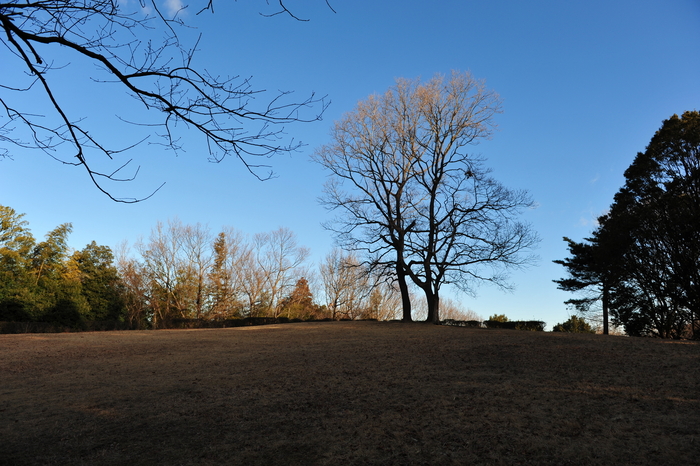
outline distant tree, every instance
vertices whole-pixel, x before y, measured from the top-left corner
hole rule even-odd
[[[244,260],[247,250],[240,233],[232,229],[228,229],[219,233],[213,244],[213,258],[208,274],[208,280],[210,307],[208,313],[211,318],[226,318],[238,316],[243,306],[241,300],[243,292],[243,274]]]
[[[255,264],[262,273],[266,304],[272,317],[279,317],[281,310],[280,303],[284,296],[294,285],[296,278],[301,271],[301,267],[310,255],[309,249],[298,244],[296,236],[292,231],[286,228],[280,228],[269,233],[256,234],[255,239]]]
[[[509,322],[509,320],[506,315],[502,314],[501,315],[495,314],[491,316],[490,316],[488,320],[490,321],[499,322]]]
[[[362,314],[361,318],[366,319],[375,319],[379,320],[379,315],[380,315],[384,299],[382,294],[378,287],[373,289],[369,297],[369,301],[368,306],[364,313]]]
[[[289,318],[293,318],[308,319],[318,317],[319,308],[314,302],[313,295],[310,289],[308,281],[302,276],[296,283],[294,288],[291,293],[287,297],[283,299],[280,305],[280,316],[285,316]]]
[[[124,242],[117,247],[116,262],[116,266],[124,286],[123,300],[126,311],[126,320],[131,328],[143,329],[150,327],[151,311],[149,299],[150,295],[150,289],[148,275],[142,263],[129,255],[129,246]]]
[[[353,253],[345,254],[340,249],[333,249],[326,257],[324,261],[320,266],[320,273],[324,288],[327,306],[333,319],[354,319],[366,312],[367,302],[374,287],[372,278],[366,265],[361,264]]]
[[[151,316],[149,316],[151,324],[154,328],[158,328],[162,322],[166,322],[174,317],[188,317],[188,310],[184,307],[184,303],[177,301],[183,288],[180,280],[185,278],[181,265],[181,233],[184,225],[178,220],[170,220],[167,225],[157,222],[150,235],[147,243],[138,243],[137,248],[143,260],[141,271],[146,274],[146,281],[149,287],[148,299]]]
[[[448,319],[463,321],[480,321],[484,320],[480,316],[470,309],[465,309],[458,303],[448,298],[442,300],[440,307],[441,307],[441,317],[443,320]]]
[[[336,319],[345,303],[348,290],[357,283],[353,281],[352,266],[357,264],[357,260],[348,255],[346,255],[339,249],[334,247],[325,257],[319,268],[323,288],[327,307],[331,315],[331,319]]]
[[[46,240],[39,243],[34,247],[32,254],[32,268],[37,285],[50,280],[57,279],[61,272],[63,264],[69,250],[68,243],[68,236],[72,231],[72,224],[68,223],[60,225],[46,235]]]
[[[249,79],[222,76],[194,66],[193,59],[199,40],[194,40],[191,49],[184,47],[181,32],[187,31],[185,5],[173,10],[155,0],[128,2],[113,0],[74,1],[58,0],[26,1],[12,0],[0,3],[0,25],[5,53],[0,55],[4,72],[0,82],[3,91],[0,106],[6,120],[0,123],[0,155],[10,155],[10,147],[39,149],[65,164],[83,166],[98,189],[119,202],[133,202],[137,199],[114,198],[103,183],[108,180],[126,180],[134,177],[118,175],[126,164],[119,162],[114,168],[103,171],[97,168],[100,155],[109,159],[141,142],[137,139],[118,147],[111,147],[97,136],[98,132],[70,103],[80,99],[80,95],[67,93],[53,79],[66,65],[80,74],[80,68],[72,65],[77,62],[93,65],[94,73],[88,77],[103,85],[106,92],[121,92],[135,99],[136,107],[119,117],[116,123],[135,122],[148,130],[146,136],[160,136],[165,147],[180,152],[180,131],[192,128],[204,136],[210,160],[219,161],[230,155],[238,159],[257,177],[268,177],[269,173],[259,174],[260,165],[256,160],[282,152],[295,151],[300,144],[284,137],[283,126],[295,122],[319,120],[327,104],[313,95],[299,101],[290,99],[290,92],[280,92],[262,100],[263,91],[254,89]],[[194,13],[213,12],[213,0],[201,1]],[[278,0],[279,13],[293,14]],[[40,108],[29,106],[32,101],[39,102]],[[106,114],[115,113],[107,109],[100,109]]]
[[[230,277],[226,269],[226,265],[229,254],[225,233],[221,231],[214,241],[213,246],[213,252],[214,254],[211,267],[209,271],[209,289],[211,304],[210,312],[212,316],[224,316],[226,315],[232,301],[231,296]]]
[[[609,334],[609,316],[611,291],[615,284],[620,272],[617,268],[620,264],[619,259],[620,246],[619,241],[614,241],[611,236],[600,231],[595,232],[593,238],[588,238],[582,243],[575,242],[568,238],[563,238],[568,244],[570,256],[563,260],[556,260],[552,262],[564,266],[568,274],[567,278],[555,280],[559,289],[570,292],[579,293],[582,297],[569,300],[565,303],[573,306],[580,312],[587,315],[594,311],[593,305],[601,302],[603,325],[603,334]]]
[[[324,201],[328,207],[342,213],[332,226],[345,248],[362,252],[372,258],[370,264],[373,270],[390,271],[396,279],[403,298],[404,320],[411,320],[408,280],[413,281],[426,295],[429,321],[439,323],[439,291],[444,284],[452,284],[472,293],[474,283],[486,281],[505,287],[504,269],[525,265],[531,258],[520,254],[536,245],[538,239],[529,226],[514,220],[521,210],[531,206],[532,202],[526,192],[508,190],[489,176],[480,159],[468,153],[469,146],[489,137],[494,126],[493,116],[500,111],[500,101],[496,95],[468,73],[454,73],[447,79],[437,76],[428,82],[401,80],[385,94],[368,98],[335,124],[331,134],[332,142],[317,149],[314,158],[335,176],[326,186]]]
[[[205,315],[208,298],[207,291],[207,276],[213,260],[212,249],[212,238],[209,229],[198,223],[194,225],[185,225],[182,231],[182,243],[183,255],[181,268],[183,277],[187,277],[187,295],[184,299],[188,302],[187,306],[194,318],[199,319]]]
[[[401,316],[401,298],[400,293],[394,283],[386,281],[378,281],[372,286],[367,307],[360,317],[364,319],[375,319],[380,321],[395,320]]]
[[[553,332],[583,333],[596,333],[591,327],[585,320],[574,315],[572,315],[567,321],[558,324],[553,327]]]
[[[74,252],[70,261],[76,265],[78,275],[81,285],[81,291],[89,306],[89,310],[85,318],[89,320],[122,320],[125,314],[124,291],[124,285],[114,264],[114,257],[111,249],[107,246],[100,246],[94,240],[82,250]]]
[[[243,311],[243,315],[247,317],[258,317],[266,315],[270,310],[271,305],[269,295],[266,290],[266,284],[267,282],[265,270],[259,265],[258,258],[264,245],[263,241],[259,241],[249,245],[242,256],[241,265],[241,286],[244,302]]]
[[[89,305],[83,293],[78,270],[69,263],[69,254],[68,237],[72,230],[72,223],[63,223],[48,233],[44,241],[37,243],[32,252],[31,259],[31,269],[35,286],[37,290],[34,304],[41,320],[68,326],[79,326],[89,312]]]

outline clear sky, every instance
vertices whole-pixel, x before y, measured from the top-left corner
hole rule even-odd
[[[128,153],[142,169],[136,181],[118,186],[116,195],[139,197],[167,182],[154,197],[135,205],[116,204],[97,191],[80,168],[65,166],[40,153],[13,152],[13,160],[0,159],[0,203],[25,214],[37,239],[62,222],[73,222],[72,247],[79,249],[91,241],[110,246],[147,236],[157,221],[177,217],[185,223],[207,223],[214,232],[227,224],[249,234],[287,227],[296,233],[301,244],[309,247],[318,263],[333,245],[333,238],[320,224],[331,217],[317,202],[327,175],[308,160],[315,147],[327,142],[331,123],[369,94],[385,92],[397,77],[430,79],[434,74],[467,69],[502,96],[504,112],[496,118],[499,129],[492,139],[474,148],[493,170],[493,176],[509,188],[527,188],[539,206],[524,215],[542,238],[537,266],[511,275],[516,290],[510,294],[490,287],[480,287],[477,297],[457,296],[464,306],[485,317],[502,312],[512,319],[545,321],[550,325],[566,320],[569,313],[563,303],[570,295],[557,290],[552,280],[563,277],[563,269],[551,261],[567,257],[563,235],[580,241],[594,230],[596,217],[605,212],[624,180],[623,172],[668,116],[700,108],[700,1],[692,0],[501,1],[329,0],[334,12],[321,0],[286,0],[289,9],[308,22],[300,22],[283,15],[265,18],[258,13],[272,11],[263,0],[214,0],[215,14],[193,15],[198,2],[191,0],[192,10],[185,18],[203,34],[195,64],[215,74],[251,77],[254,89],[293,90],[301,99],[313,91],[332,100],[323,121],[286,127],[288,134],[306,144],[300,152],[270,160],[277,177],[262,183],[251,176],[236,159],[211,164],[196,133],[183,139],[186,151],[177,157],[155,145],[142,144]],[[132,127],[104,122],[100,115],[120,114],[126,97],[81,78],[80,72],[95,73],[94,69],[72,60],[72,65],[54,78],[73,108],[84,115],[97,133],[112,141],[133,142]],[[0,69],[5,58],[0,50]]]

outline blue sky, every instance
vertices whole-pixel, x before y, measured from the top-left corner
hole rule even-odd
[[[92,240],[110,246],[148,236],[156,221],[179,217],[183,222],[208,224],[214,232],[227,224],[249,234],[287,227],[296,233],[300,243],[311,248],[314,260],[319,262],[333,245],[333,239],[320,224],[331,217],[317,202],[327,175],[308,160],[315,147],[327,142],[331,123],[370,94],[384,92],[398,77],[430,79],[434,74],[467,69],[503,98],[503,113],[495,118],[499,128],[492,138],[473,149],[486,158],[495,178],[508,187],[527,189],[539,206],[524,215],[542,238],[537,266],[510,276],[516,288],[511,294],[483,286],[476,297],[458,296],[463,305],[484,317],[501,312],[513,319],[540,319],[553,325],[569,316],[563,302],[572,296],[557,290],[551,280],[563,277],[563,269],[551,262],[567,255],[563,235],[579,241],[591,233],[596,217],[605,212],[624,180],[623,173],[638,151],[642,151],[665,118],[700,107],[700,4],[697,0],[535,1],[398,1],[330,0],[335,14],[320,0],[287,0],[288,9],[309,22],[298,22],[282,15],[266,18],[258,13],[274,11],[263,0],[217,0],[214,14],[193,15],[196,1],[184,18],[198,29],[186,33],[185,40],[203,32],[195,65],[217,74],[251,77],[254,88],[292,90],[302,99],[313,91],[332,100],[322,122],[287,126],[287,133],[306,144],[300,152],[270,160],[277,177],[260,183],[235,159],[209,164],[200,138],[190,133],[183,140],[186,151],[178,156],[146,143],[128,153],[141,168],[138,180],[116,187],[118,195],[140,197],[166,182],[153,198],[135,205],[116,204],[97,191],[81,169],[59,164],[43,154],[14,151],[13,160],[0,160],[0,203],[25,213],[35,236],[40,237],[60,223],[73,222],[72,246],[79,249]],[[133,141],[139,131],[102,117],[128,111],[128,98],[80,78],[79,72],[97,73],[92,67],[66,58],[73,65],[52,77],[75,109],[108,141]]]

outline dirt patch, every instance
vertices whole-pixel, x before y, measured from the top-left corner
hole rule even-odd
[[[325,465],[406,464],[698,464],[700,457],[700,344],[633,338],[445,327],[424,324],[329,322],[224,329],[103,332],[74,334],[0,335],[0,464],[230,465],[273,464]]]

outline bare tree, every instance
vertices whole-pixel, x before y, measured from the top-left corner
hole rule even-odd
[[[413,208],[418,218],[417,227],[410,233],[408,270],[412,279],[425,293],[428,304],[428,321],[439,322],[439,290],[444,284],[453,284],[467,293],[473,292],[473,283],[487,281],[507,288],[504,271],[509,267],[517,267],[528,263],[532,258],[520,253],[535,246],[538,239],[529,226],[516,220],[519,212],[534,205],[527,192],[509,190],[489,176],[489,170],[483,168],[483,161],[468,152],[469,147],[490,136],[494,125],[492,121],[494,114],[500,111],[499,97],[470,75],[453,72],[449,79],[438,76],[425,84],[413,83],[405,89],[417,95],[421,122],[419,131],[411,136],[418,151],[416,181],[419,191],[424,194]]]
[[[181,41],[186,7],[179,2],[167,2],[165,8],[156,0],[125,1],[121,0],[43,0],[37,1],[11,0],[0,3],[0,60],[3,64],[3,76],[0,80],[0,155],[10,156],[10,147],[39,149],[65,164],[82,166],[99,189],[117,202],[134,202],[138,199],[113,198],[104,182],[130,180],[137,174],[120,176],[127,163],[117,162],[109,171],[95,168],[105,155],[109,159],[143,141],[134,140],[121,147],[111,147],[100,138],[83,114],[77,114],[71,105],[78,95],[63,95],[55,76],[72,61],[95,65],[96,72],[90,78],[104,86],[106,92],[123,92],[136,100],[140,109],[118,117],[123,122],[137,122],[152,131],[149,135],[162,138],[160,143],[175,151],[181,150],[180,139],[183,130],[193,129],[204,136],[210,160],[217,162],[228,156],[238,158],[252,174],[260,178],[270,177],[269,167],[256,161],[279,153],[297,150],[301,144],[284,137],[284,124],[318,120],[327,106],[325,100],[314,95],[296,101],[288,91],[270,95],[264,103],[261,98],[262,90],[254,89],[249,79],[212,74],[193,65],[193,57],[199,38],[188,49]],[[213,11],[213,0],[201,0],[196,15]],[[295,17],[281,0],[277,0],[280,8],[275,14],[283,13]],[[43,101],[39,109],[31,108],[27,96]]]
[[[400,292],[393,283],[385,281],[380,281],[373,286],[369,298],[368,306],[362,316],[362,318],[375,319],[382,321],[393,320],[401,315],[401,308],[402,304]]]
[[[272,232],[256,234],[248,250],[242,258],[241,262],[243,271],[242,288],[247,301],[247,311],[250,316],[270,315],[277,318],[281,313],[280,303],[291,291],[296,281],[308,272],[302,266],[310,254],[309,249],[298,245],[296,235],[290,230],[286,228],[280,228]]]
[[[254,244],[246,247],[241,256],[242,277],[241,284],[244,299],[246,303],[244,313],[251,317],[258,317],[265,313],[269,310],[269,303],[265,292],[266,288],[266,278],[265,271],[258,265],[256,245]],[[261,247],[262,243],[256,243]]]
[[[333,319],[354,319],[358,318],[384,320],[392,320],[401,314],[402,306],[401,294],[395,282],[388,277],[371,273],[366,264],[361,264],[354,253],[344,253],[340,248],[334,248],[327,255],[319,267],[325,298],[326,305]]]
[[[127,311],[127,319],[131,328],[144,328],[147,324],[149,316],[149,286],[147,276],[142,264],[137,260],[129,256],[129,248],[126,242],[122,242],[116,249],[116,267],[124,285],[124,300]]]
[[[198,223],[194,225],[186,225],[182,230],[181,240],[184,255],[183,259],[184,265],[181,270],[186,271],[186,276],[181,277],[183,279],[187,278],[189,291],[187,299],[190,304],[188,307],[193,308],[195,318],[199,319],[203,317],[207,301],[207,280],[208,272],[213,260],[212,249],[212,244],[213,240],[209,228]]]
[[[371,257],[369,264],[372,270],[393,275],[401,292],[404,321],[412,321],[405,258],[406,236],[415,221],[409,208],[414,201],[411,182],[416,170],[411,139],[404,137],[416,131],[417,119],[415,102],[412,95],[402,91],[403,82],[399,82],[397,87],[382,95],[374,95],[358,103],[356,108],[334,124],[331,134],[332,142],[317,149],[313,156],[314,160],[329,170],[334,176],[326,185],[323,201],[327,208],[338,211],[339,216],[325,226],[336,234],[343,248]]]
[[[441,319],[450,319],[464,321],[483,321],[484,319],[471,309],[464,309],[460,303],[456,302],[449,298],[442,298],[440,304],[440,309]]]
[[[316,151],[316,160],[337,176],[327,186],[324,200],[330,208],[341,210],[342,214],[334,227],[344,244],[361,248],[374,258],[373,266],[395,269],[404,302],[411,299],[404,279],[408,277],[426,294],[428,321],[439,322],[439,290],[445,284],[454,284],[469,293],[474,282],[487,281],[506,287],[504,270],[509,267],[525,265],[531,258],[520,254],[535,245],[538,239],[528,226],[515,220],[521,210],[531,206],[532,202],[524,191],[510,191],[488,176],[481,159],[470,154],[467,148],[490,136],[493,129],[493,116],[501,110],[498,96],[469,74],[453,72],[448,80],[439,75],[426,83],[401,79],[384,95],[370,97],[336,124],[332,133],[332,142]],[[350,192],[339,188],[349,180]],[[404,320],[408,308],[404,303]]]
[[[310,255],[309,249],[297,244],[296,235],[290,230],[286,228],[280,228],[270,233],[256,235],[257,262],[264,272],[269,305],[274,317],[278,317],[281,310],[279,305],[283,297],[287,295],[303,272],[300,268]]]
[[[340,249],[334,248],[327,255],[319,267],[326,301],[326,305],[333,319],[354,318],[361,314],[366,300],[369,296],[371,291],[369,275],[366,268],[360,264],[355,255],[343,253]]]
[[[177,289],[181,288],[179,280],[182,276],[180,269],[181,241],[180,234],[182,227],[180,220],[170,220],[166,226],[160,220],[152,230],[147,243],[139,242],[136,247],[143,259],[143,270],[146,274],[150,289],[149,296],[149,302],[152,313],[151,325],[156,329],[160,323],[173,317],[173,313],[184,309],[182,303],[178,303]]]

